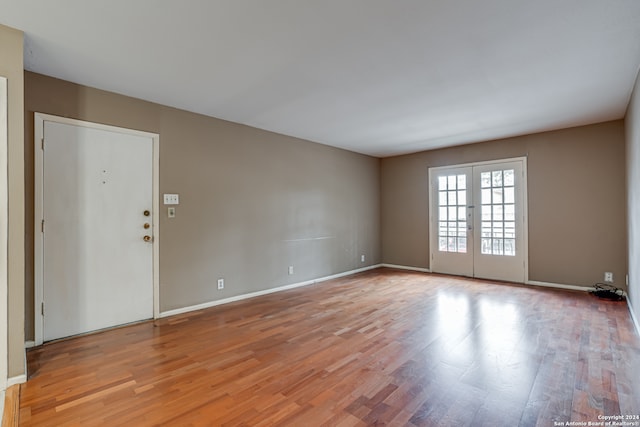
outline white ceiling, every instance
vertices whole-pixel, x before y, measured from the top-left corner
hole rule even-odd
[[[151,0],[0,0],[0,23],[25,31],[25,69],[94,87],[375,156],[385,156],[623,118],[640,64],[640,0]]]

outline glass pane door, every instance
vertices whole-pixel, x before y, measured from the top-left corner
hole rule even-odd
[[[511,281],[521,283],[525,281],[525,269],[524,220],[525,215],[523,194],[526,177],[523,172],[523,161],[478,165],[473,168],[474,179],[479,191],[475,194],[479,211],[474,219],[477,237],[476,246],[474,250],[474,277]]]
[[[431,190],[431,269],[435,272],[518,282],[524,282],[525,278],[524,211],[523,197],[526,181],[524,173],[523,160],[470,165],[466,167],[436,168],[430,170]]]
[[[432,220],[431,245],[438,249],[432,252],[432,263],[436,263],[440,268],[439,272],[460,275],[471,276],[473,272],[472,235],[472,215],[469,203],[472,187],[472,168],[458,168],[456,169],[445,169],[436,171],[431,177],[432,205]]]

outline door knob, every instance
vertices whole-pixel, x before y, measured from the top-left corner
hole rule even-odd
[[[144,241],[146,242],[150,242],[152,241],[152,237],[148,235],[145,235],[143,238]]]

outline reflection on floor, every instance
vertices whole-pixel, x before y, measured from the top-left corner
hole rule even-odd
[[[626,304],[600,300],[586,293],[502,284],[437,275],[383,269],[165,319],[46,345],[28,352],[30,380],[22,387],[20,425],[254,425],[420,425],[550,426],[565,421],[598,421],[601,415],[640,414],[640,340],[633,329]]]

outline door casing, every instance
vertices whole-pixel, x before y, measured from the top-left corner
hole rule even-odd
[[[8,302],[8,214],[8,188],[7,173],[8,165],[7,161],[8,131],[8,103],[7,78],[0,76],[0,318],[4,319],[4,323],[0,330],[0,392],[4,391],[7,385],[8,373],[8,326],[7,322]]]
[[[442,170],[470,168],[488,165],[499,165],[502,163],[521,162],[523,175],[523,180],[521,188],[522,196],[522,212],[523,216],[522,245],[524,252],[523,266],[524,270],[524,283],[529,283],[528,250],[528,207],[527,202],[528,198],[527,193],[527,157],[521,157],[509,158],[486,161],[435,167],[429,168],[429,195],[428,199],[429,207],[429,259],[430,271],[434,271],[433,261],[438,245],[438,238],[437,233],[434,233],[434,224],[438,223],[437,214],[433,209],[436,195],[432,190],[434,186],[433,180],[437,172]]]
[[[44,317],[41,310],[44,299],[44,243],[41,229],[43,217],[43,185],[44,157],[42,147],[44,135],[44,125],[46,121],[65,124],[147,137],[152,139],[153,143],[152,175],[153,183],[152,195],[153,199],[152,205],[152,226],[154,231],[153,248],[153,319],[159,318],[159,209],[160,205],[159,196],[159,135],[157,134],[61,117],[40,113],[35,113],[34,120],[35,176],[34,230],[34,314],[34,340],[36,345],[43,344],[44,328]]]

